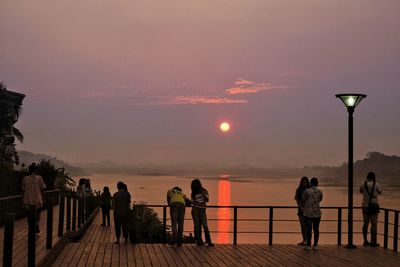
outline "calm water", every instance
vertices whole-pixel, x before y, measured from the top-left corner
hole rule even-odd
[[[294,192],[300,180],[291,178],[284,179],[280,178],[233,178],[224,176],[212,178],[201,178],[203,186],[208,189],[210,196],[210,205],[248,205],[295,206]],[[190,196],[190,185],[192,178],[169,176],[140,176],[136,175],[128,176],[97,174],[90,177],[93,190],[101,190],[105,185],[109,186],[112,192],[116,192],[116,182],[121,181],[126,183],[134,201],[142,201],[148,204],[166,204],[166,191],[175,186],[181,187],[186,194]],[[248,233],[252,232],[268,232],[268,222],[263,220],[267,220],[270,212],[266,209],[238,209],[238,219],[255,219],[259,221],[238,221],[238,232],[249,232],[238,234],[238,243],[266,243],[268,239],[268,233]],[[207,212],[210,230],[221,232],[232,232],[233,209],[224,208],[218,209],[209,208]],[[320,206],[347,206],[347,187],[323,186],[323,180],[320,180],[320,188],[324,194],[324,198]],[[284,220],[297,220],[296,209],[274,210],[274,226],[274,231],[285,232],[299,231],[299,225],[297,221],[291,222]],[[387,208],[400,209],[400,188],[387,188],[382,184],[383,192],[379,199],[381,206]],[[292,243],[300,241],[300,234],[274,234],[274,243]],[[232,243],[232,233],[211,233],[215,243]],[[321,232],[335,232],[337,228],[337,223],[326,221],[321,223]],[[336,240],[336,234],[321,234],[320,243],[334,244]],[[337,210],[323,210],[322,219],[337,220]],[[192,233],[193,228],[189,207],[186,211],[185,231]],[[358,192],[359,185],[356,185],[357,190],[354,191],[354,206],[359,206],[361,202],[361,196]],[[355,222],[354,227],[355,231],[361,231],[361,222]],[[354,238],[357,244],[361,242],[361,234],[355,234]],[[355,219],[361,219],[361,212],[357,209],[354,214]],[[343,230],[347,229],[347,223],[343,222]],[[346,211],[343,211],[343,219],[346,219]],[[347,236],[343,235],[342,240],[346,240]],[[161,210],[157,210],[161,215]]]

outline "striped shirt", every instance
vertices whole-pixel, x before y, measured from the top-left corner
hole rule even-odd
[[[202,189],[201,192],[198,193],[193,196],[192,203],[194,207],[203,208],[205,208],[206,204],[206,201],[207,203],[209,199],[209,195],[207,190],[206,189]]]

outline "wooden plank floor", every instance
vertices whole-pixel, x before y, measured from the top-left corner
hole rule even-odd
[[[101,214],[94,221],[81,240],[76,243],[69,243],[59,255],[53,266],[182,266],[400,266],[400,254],[381,248],[368,248],[360,247],[354,250],[350,250],[334,245],[321,245],[318,251],[307,251],[296,245],[277,245],[243,244],[235,246],[231,245],[217,245],[213,248],[205,247],[199,247],[193,244],[186,244],[179,248],[161,244],[112,244],[115,239],[113,227],[100,227]]]
[[[13,266],[27,266],[28,242],[28,228],[27,219],[23,218],[15,222],[14,228],[13,251]],[[50,251],[46,247],[46,239],[47,211],[45,210],[40,213],[40,228],[41,232],[36,235],[36,262],[38,262]],[[59,211],[58,206],[55,206],[53,210],[53,245],[59,240],[58,233],[58,219]],[[4,227],[0,227],[0,263],[2,263],[3,259],[4,231]],[[65,224],[64,226],[64,233],[65,231]]]

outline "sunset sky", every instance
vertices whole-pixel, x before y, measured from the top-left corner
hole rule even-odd
[[[18,149],[53,155],[72,163],[95,162],[110,160],[126,164],[148,163],[165,164],[206,163],[272,167],[314,165],[338,165],[347,160],[347,110],[334,94],[350,92],[363,93],[369,95],[355,110],[355,159],[363,158],[369,150],[400,155],[400,29],[400,0],[295,0],[157,0],[84,0],[55,1],[51,0],[0,0],[0,79],[7,84],[8,89],[26,94],[23,104],[23,112],[17,125],[25,135],[24,144],[18,144]],[[229,121],[232,129],[226,133],[220,132],[219,123]]]

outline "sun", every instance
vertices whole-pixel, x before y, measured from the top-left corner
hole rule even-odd
[[[220,130],[223,132],[228,132],[230,129],[230,124],[227,122],[222,122],[220,125]]]

